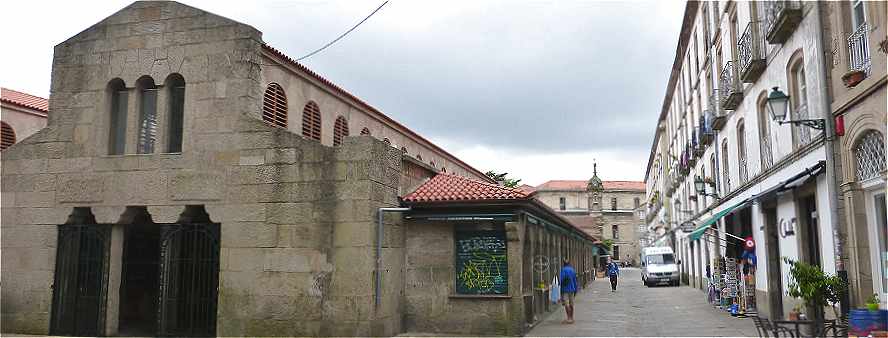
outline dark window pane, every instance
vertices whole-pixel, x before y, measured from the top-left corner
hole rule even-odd
[[[111,117],[110,126],[109,151],[109,155],[120,155],[124,153],[126,128],[128,92],[124,91],[116,91],[112,93]]]
[[[167,152],[172,153],[178,153],[182,151],[184,105],[185,86],[177,86],[170,89],[169,128],[168,148]]]
[[[146,89],[141,92],[140,112],[139,133],[137,152],[139,154],[150,154],[154,152],[154,146],[155,142],[157,125],[156,116],[156,105],[157,93],[156,89]]]

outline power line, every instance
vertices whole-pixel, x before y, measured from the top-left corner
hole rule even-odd
[[[390,1],[386,0],[376,9],[350,29],[345,32],[335,39],[318,49],[300,58],[296,59],[296,61],[300,61],[307,58],[312,56],[317,53],[327,48],[341,39],[354,30],[366,21],[381,9],[385,5]]]

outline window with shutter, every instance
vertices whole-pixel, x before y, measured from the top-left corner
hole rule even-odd
[[[14,129],[10,125],[5,122],[0,121],[0,150],[4,150],[16,142],[16,135]]]
[[[263,102],[263,121],[272,126],[286,129],[288,120],[287,115],[287,102],[286,95],[282,87],[276,83],[270,83],[265,92]]]
[[[337,146],[341,145],[344,137],[349,136],[348,122],[343,116],[339,116],[335,121],[334,126],[333,145]]]
[[[314,101],[309,101],[305,106],[303,110],[302,125],[302,135],[310,140],[321,141],[321,114],[318,106]]]

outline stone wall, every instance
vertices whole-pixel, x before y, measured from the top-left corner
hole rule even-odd
[[[126,206],[146,206],[155,223],[174,223],[187,205],[205,205],[212,221],[221,224],[220,262],[217,335],[391,335],[400,331],[399,296],[403,255],[399,220],[387,220],[383,298],[379,309],[373,310],[373,260],[375,213],[379,206],[396,206],[401,152],[369,137],[350,137],[338,148],[327,147],[284,130],[269,127],[259,119],[262,90],[257,63],[261,42],[258,30],[175,2],[137,2],[55,47],[49,127],[3,152],[2,171],[2,313],[3,332],[48,334],[56,250],[56,226],[63,223],[74,207],[90,207],[98,223],[119,223]],[[120,78],[131,88],[139,77],[149,75],[159,84],[173,72],[184,76],[186,87],[183,152],[107,156],[109,102],[106,87],[111,79]],[[106,334],[115,335],[119,295],[120,255],[120,236],[113,238]],[[160,103],[158,140],[163,140],[165,111]],[[136,125],[130,124],[127,151],[132,153]],[[130,98],[129,120],[137,117],[137,101]]]

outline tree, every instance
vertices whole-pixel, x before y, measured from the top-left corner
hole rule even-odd
[[[521,181],[521,179],[517,179],[505,178],[509,173],[504,173],[498,174],[493,171],[489,171],[484,174],[487,176],[498,182],[503,182],[504,187],[513,188],[517,188]]]

